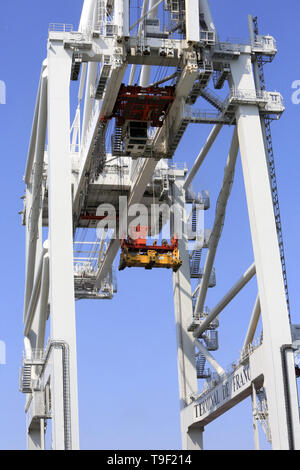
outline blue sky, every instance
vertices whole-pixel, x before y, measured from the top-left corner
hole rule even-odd
[[[118,293],[112,301],[81,301],[76,304],[78,356],[80,437],[82,449],[180,449],[180,438],[175,332],[171,272],[161,270],[149,271],[131,269],[118,273]],[[25,430],[24,397],[18,390],[18,373],[23,348],[22,321],[24,278],[24,231],[18,213],[22,208],[23,178],[41,63],[45,57],[48,26],[50,22],[79,24],[82,0],[22,1],[1,3],[0,36],[0,80],[5,81],[7,90],[6,105],[0,105],[0,142],[2,166],[0,192],[2,204],[1,235],[4,251],[2,255],[0,339],[6,343],[7,365],[0,365],[0,449],[22,449],[26,447]],[[272,125],[289,286],[292,321],[300,324],[299,255],[299,241],[300,225],[298,203],[300,196],[299,128],[300,105],[291,104],[292,82],[300,79],[298,22],[300,10],[299,1],[291,0],[287,9],[284,2],[253,0],[244,3],[239,0],[211,0],[211,8],[221,39],[231,37],[248,39],[247,14],[258,15],[261,34],[272,34],[277,39],[279,52],[274,62],[266,67],[267,89],[280,91],[285,98],[286,111],[281,119]],[[253,258],[240,161],[238,160],[236,175],[222,237],[215,263],[218,285],[209,292],[207,304],[212,307],[252,262]],[[224,368],[238,357],[256,295],[255,278],[220,316],[219,350],[215,355]],[[248,400],[206,428],[204,437],[205,449],[253,449],[250,401]],[[211,197],[211,209],[206,214],[206,227],[211,227],[233,129],[224,129],[193,183],[196,190],[209,189]],[[189,126],[175,156],[175,161],[192,163],[209,131],[209,126]]]

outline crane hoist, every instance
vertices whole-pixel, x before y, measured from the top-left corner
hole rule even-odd
[[[136,230],[138,237],[133,238],[129,237],[127,239],[123,238],[121,241],[121,253],[119,266],[119,270],[123,270],[127,267],[144,267],[145,269],[160,268],[172,268],[175,273],[180,267],[182,263],[179,257],[178,244],[178,239],[175,235],[172,239],[170,245],[166,240],[162,240],[162,245],[157,245],[157,241],[155,240],[152,245],[147,245],[146,240],[148,231],[148,227],[142,227],[138,226]]]

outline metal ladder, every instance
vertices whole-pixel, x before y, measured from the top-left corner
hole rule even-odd
[[[256,404],[254,410],[253,409],[254,414],[254,418],[259,421],[265,433],[267,439],[271,444],[272,440],[271,431],[269,423],[269,418],[268,407],[265,392],[266,391],[262,388],[256,392]]]
[[[229,62],[227,65],[226,63],[222,65],[221,70],[217,71],[214,71],[213,78],[214,85],[215,89],[220,89],[222,88],[230,73],[230,66]]]
[[[200,265],[201,259],[202,249],[196,249],[198,250],[193,250],[190,255],[190,274],[191,278],[198,278],[200,274]],[[198,214],[197,207],[193,205],[191,217],[192,215],[191,226],[193,234],[196,234],[197,230]]]
[[[197,227],[197,215],[198,215],[197,211],[197,207],[195,205],[192,210],[192,230],[195,234],[196,233]]]
[[[190,274],[191,278],[198,278],[201,276],[200,269],[200,265],[202,250],[195,250],[191,253],[190,264]]]
[[[282,267],[283,278],[287,305],[290,314],[290,306],[288,288],[286,266],[283,241],[282,226],[280,212],[279,199],[275,167],[274,151],[273,148],[271,130],[271,120],[267,115],[263,118],[264,122],[264,126],[265,138],[270,184],[272,192],[274,215],[276,224],[279,248]],[[266,90],[264,71],[264,59],[263,54],[256,54],[256,57],[258,68],[260,87],[262,91]],[[256,36],[259,35],[257,17],[253,18],[254,32]]]
[[[31,393],[32,389],[31,388],[31,372],[32,366],[33,365],[24,363],[21,370],[20,381],[20,391],[23,393]]]
[[[104,64],[101,71],[101,75],[100,75],[98,84],[95,91],[95,99],[98,100],[102,99],[103,95],[106,85],[108,79],[110,74],[111,67],[112,66],[108,64]]]
[[[167,158],[171,158],[175,152],[178,145],[189,123],[189,119],[184,118],[181,122],[179,127],[178,130],[174,136],[174,137],[169,139],[170,143],[167,151]]]
[[[103,28],[105,24],[106,18],[106,1],[104,0],[97,0],[96,13],[96,22],[95,29],[100,35],[103,31]]]
[[[91,182],[95,181],[103,170],[106,160],[105,136],[106,130],[106,122],[101,122],[98,127],[97,131],[97,135],[94,146],[91,159],[91,166],[90,170]]]
[[[122,127],[118,126],[116,126],[112,137],[112,151],[113,155],[117,156],[121,155],[122,151]]]
[[[159,201],[162,201],[168,195],[169,191],[169,179],[167,174],[164,174],[162,178],[162,187],[161,192],[159,197]]]
[[[198,379],[202,378],[206,378],[207,374],[206,376],[204,369],[206,361],[205,355],[201,354],[196,358],[196,365],[197,377]]]
[[[202,62],[199,67],[201,71],[197,80],[194,84],[192,89],[187,99],[187,103],[190,104],[194,104],[199,96],[200,96],[202,91],[208,84],[213,73],[213,67],[211,63],[209,62]]]
[[[201,96],[208,102],[217,109],[221,112],[223,111],[224,107],[224,105],[222,101],[210,90],[206,88],[207,89],[202,89],[200,92],[200,96]]]

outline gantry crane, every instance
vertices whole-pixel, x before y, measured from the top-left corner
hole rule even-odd
[[[125,0],[84,0],[79,26],[50,24],[47,57],[42,65],[24,180],[26,188],[22,221],[26,229],[26,278],[23,321],[25,349],[20,377],[20,389],[26,396],[26,421],[29,449],[45,449],[45,424],[52,419],[52,440],[54,449],[79,449],[76,345],[75,299],[111,299],[117,290],[114,261],[121,245],[121,267],[172,267],[176,327],[181,430],[183,449],[203,449],[203,429],[212,421],[245,398],[252,397],[255,444],[258,449],[258,422],[262,425],[274,449],[300,449],[298,401],[294,357],[299,348],[300,326],[291,324],[286,296],[287,283],[270,127],[270,122],[285,112],[281,93],[266,90],[262,65],[273,60],[277,51],[275,38],[258,34],[257,19],[249,17],[250,39],[248,44],[221,42],[207,0],[144,0],[138,21],[133,14],[139,4]],[[214,308],[206,307],[207,290],[216,284],[214,264],[234,175],[239,150],[241,157],[255,261]],[[239,360],[226,372],[211,353],[218,348],[219,314],[256,274],[258,292]],[[224,126],[232,127],[233,135],[211,232],[198,227],[201,214],[210,207],[208,191],[194,192],[191,183]],[[191,169],[174,162],[174,155],[189,123],[213,126]],[[77,109],[71,126],[69,89],[70,81],[78,82]],[[264,337],[255,343],[256,327],[261,316]],[[170,232],[169,240],[156,241],[167,226]],[[147,213],[139,220],[134,219],[136,205]],[[155,241],[147,245],[146,239],[149,226]],[[129,227],[139,227],[137,239],[133,239]],[[48,227],[48,238],[43,241],[43,227]],[[217,91],[228,87],[226,99]],[[49,339],[45,338],[47,320],[50,324]],[[209,102],[210,111],[197,106]],[[215,372],[204,367],[207,361]]]

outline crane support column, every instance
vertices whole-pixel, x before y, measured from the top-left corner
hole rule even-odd
[[[173,282],[175,317],[176,325],[177,355],[179,391],[181,418],[181,425],[182,443],[183,449],[190,450],[201,450],[203,447],[203,428],[195,428],[188,430],[183,419],[182,412],[191,401],[189,397],[197,391],[197,378],[195,366],[195,351],[193,335],[187,331],[186,326],[193,314],[190,277],[190,267],[188,245],[186,229],[185,192],[183,188],[184,180],[184,173],[182,177],[177,176],[173,186],[173,205],[176,206],[177,217],[181,216],[182,230],[182,234],[178,241],[179,255],[182,262],[182,266],[177,272],[173,274]],[[175,233],[176,228],[173,220],[172,229]]]
[[[114,18],[115,24],[116,25],[118,29],[117,34],[118,37],[129,37],[129,0],[115,0],[114,14]]]
[[[199,18],[199,1],[197,0],[186,0],[186,31],[187,29],[186,37],[187,41],[193,43],[199,43],[200,39]]]
[[[84,101],[84,111],[82,123],[82,129],[81,138],[83,143],[87,136],[88,127],[92,112],[93,106],[93,99],[91,95],[91,89],[95,84],[97,76],[97,70],[98,64],[95,62],[89,62],[86,66],[87,70],[86,75],[85,96]],[[79,27],[79,31],[83,31],[90,28],[94,25],[95,13],[95,0],[86,0],[84,4],[81,18]]]
[[[45,446],[45,434],[44,419],[31,422],[29,426],[27,423],[27,450],[44,450]],[[36,239],[34,267],[35,265],[34,276],[35,280],[38,272],[39,263],[38,262],[43,252],[42,243],[42,213],[40,210],[36,230]],[[30,347],[30,349],[37,348],[38,324],[38,316],[35,314],[25,341]],[[27,196],[26,196],[28,207],[32,207],[32,198],[29,190],[27,188]],[[32,398],[32,394],[26,394],[26,402],[25,409],[27,413],[27,406]],[[30,243],[30,232],[26,231],[26,244],[27,250]],[[27,228],[30,224],[29,220],[30,218],[30,211],[26,211],[27,217]],[[39,309],[39,301],[38,301],[35,308],[36,313]],[[40,200],[37,205],[40,206]],[[34,376],[34,371],[31,372]]]
[[[64,353],[63,348],[51,348],[52,370],[50,381],[52,401],[52,417],[53,443],[55,449],[65,449],[70,447],[74,450],[79,449],[77,379],[76,336],[74,286],[73,259],[72,212],[71,186],[70,129],[70,116],[69,89],[72,55],[64,47],[62,40],[50,40],[48,50],[49,85],[48,90],[48,131],[49,153],[49,218],[50,240],[49,254],[50,280],[50,311],[51,329],[50,336],[51,342],[62,342],[68,350],[68,365],[69,377],[65,377],[66,370],[63,365],[64,361]],[[69,391],[65,390],[66,378],[69,383]]]
[[[264,384],[267,395],[273,449],[299,449],[300,443],[300,433],[297,391],[294,360],[292,354],[286,354],[282,349],[284,345],[291,345],[292,340],[281,265],[280,255],[268,171],[266,155],[258,106],[241,104],[236,113],[237,126],[244,179],[256,269],[264,337]],[[233,85],[238,91],[251,90],[255,93],[255,87],[252,70],[250,54],[243,54],[236,63],[231,62]]]

